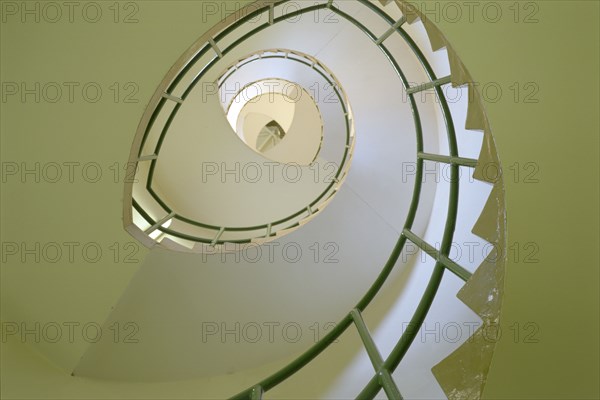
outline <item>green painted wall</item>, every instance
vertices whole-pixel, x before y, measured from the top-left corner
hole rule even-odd
[[[518,2],[521,22],[533,12],[536,23],[514,23],[514,1],[481,2],[473,23],[443,21],[438,25],[455,46],[475,80],[485,83],[497,82],[505,94],[496,104],[488,101],[487,109],[502,162],[505,167],[509,242],[520,244],[521,250],[516,263],[514,252],[510,252],[503,316],[503,333],[492,367],[486,397],[493,399],[556,398],[599,398],[599,273],[599,89],[599,3],[595,1],[556,1]],[[539,248],[538,263],[527,263],[526,257],[533,248],[522,248],[532,241]],[[524,334],[534,331],[525,327],[529,321],[540,327],[535,336],[539,343],[526,343]],[[487,6],[487,20],[495,20],[493,4],[501,4],[504,17],[497,23],[488,22],[481,14]],[[525,103],[525,95],[533,92],[522,87],[532,81],[540,91],[532,97],[538,103]],[[522,98],[516,103],[510,85],[520,82]],[[526,163],[535,163],[537,183],[528,183],[526,177],[533,172]],[[517,179],[509,167],[520,163],[521,174]],[[521,334],[517,341],[510,326],[520,324]],[[490,88],[489,99],[496,99]]]

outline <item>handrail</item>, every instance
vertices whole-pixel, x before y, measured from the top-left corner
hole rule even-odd
[[[284,218],[257,226],[235,227],[224,227],[225,232],[249,232],[262,230],[267,231],[267,237],[275,236],[278,231],[291,229],[299,225],[297,221],[273,231],[273,226],[282,225],[294,220],[303,214],[308,213],[302,220],[312,218],[319,212],[307,211],[312,210],[322,202],[327,200],[341,185],[349,166],[354,140],[354,134],[352,122],[352,115],[346,93],[341,86],[332,71],[316,58],[307,54],[292,50],[284,50],[279,54],[273,52],[278,50],[263,50],[259,54],[274,53],[270,56],[254,59],[242,59],[227,68],[216,81],[221,80],[220,86],[224,83],[223,76],[232,71],[225,79],[229,79],[240,67],[239,62],[246,61],[243,65],[263,59],[277,58],[293,61],[308,66],[322,76],[332,88],[336,95],[345,117],[346,129],[346,141],[342,159],[332,180],[315,200],[306,207]],[[146,189],[162,208],[169,214],[173,213],[172,209],[152,188],[152,183],[155,166],[160,150],[160,146],[181,103],[178,102],[162,131],[154,153],[154,157],[147,159],[151,164],[146,185]],[[207,244],[213,246],[228,243],[243,244],[252,242],[253,238],[239,240],[225,239],[214,240],[186,234],[158,225],[156,229],[164,233],[182,239]],[[223,227],[200,222],[175,213],[173,218],[194,226],[219,232]],[[148,136],[156,117],[154,117],[146,129],[144,137]],[[205,67],[199,75],[194,79],[198,82],[209,69]],[[188,69],[184,69],[173,81],[181,81],[181,75],[187,73]],[[231,46],[221,51],[225,54],[231,51]],[[155,113],[161,112],[162,107],[156,106]],[[156,225],[153,221],[144,217],[149,224]],[[134,207],[139,213],[140,206],[138,202],[138,206]],[[246,58],[250,58],[257,53],[253,53]],[[187,94],[181,97],[186,99]],[[314,68],[317,65],[320,69]],[[263,236],[254,236],[258,238]]]
[[[429,283],[410,322],[411,329],[405,331],[382,367],[383,373],[391,379],[390,375],[397,367],[423,323],[440,285],[445,268],[442,263],[437,262]],[[401,28],[402,24],[395,21],[375,5],[366,0],[356,0],[369,8],[389,23],[391,27],[403,37],[420,62],[431,81],[439,84],[432,84],[440,103],[446,124],[448,137],[450,157],[458,158],[458,148],[451,114],[445,97],[433,70],[422,53],[407,33]],[[353,320],[351,311],[332,331],[290,364],[257,384],[266,392],[289,377],[302,367],[310,362],[343,333]],[[387,57],[403,83],[411,104],[417,130],[417,154],[423,154],[423,139],[420,118],[414,96],[417,91],[409,92],[410,87],[409,83],[395,59],[379,39],[361,23],[329,2],[326,6],[355,25],[373,41]],[[448,257],[455,228],[457,213],[459,185],[459,164],[451,163],[450,191],[448,213],[441,247],[439,253]],[[364,310],[380,290],[396,263],[405,245],[407,239],[406,235],[401,235],[384,267],[372,286],[354,308],[359,312]],[[415,219],[421,192],[422,184],[424,157],[417,157],[417,166],[415,186],[413,197],[405,225],[405,230],[410,230]],[[357,398],[373,398],[384,386],[380,374],[376,374],[369,382]],[[249,398],[247,389],[232,398],[240,399]],[[399,392],[396,398],[400,398]]]
[[[328,8],[354,25],[372,40],[389,61],[403,85],[409,100],[416,131],[416,143],[417,165],[413,194],[403,230],[380,273],[368,290],[349,313],[326,335],[288,365],[232,398],[237,399],[260,399],[264,393],[281,383],[310,362],[333,343],[354,322],[372,359],[377,372],[357,397],[372,399],[383,387],[390,398],[401,398],[391,376],[413,342],[427,315],[439,288],[446,269],[451,270],[465,280],[471,276],[465,269],[448,259],[456,225],[459,195],[459,168],[477,166],[477,160],[459,157],[455,128],[448,104],[440,85],[450,83],[450,77],[437,78],[426,58],[411,37],[402,27],[406,19],[394,20],[378,6],[367,0],[356,0],[382,19],[391,27],[382,37],[378,37],[359,21],[334,5],[332,1],[303,8],[275,18],[273,11],[275,7],[289,0],[271,2],[260,2],[258,9],[239,18],[210,38],[206,45],[200,48],[190,62],[183,67],[168,87],[167,93],[172,93],[194,63],[211,48],[218,54],[199,75],[204,74],[217,60],[246,39],[270,26],[302,14]],[[411,319],[408,330],[403,333],[386,360],[376,358],[377,350],[360,315],[378,294],[397,262],[408,240],[418,242],[425,251],[434,256],[436,263],[428,284]],[[449,164],[451,173],[447,215],[440,249],[434,251],[410,231],[415,221],[421,195],[425,160]],[[446,126],[450,156],[425,153],[421,119],[415,96],[419,90],[433,89],[439,102]],[[408,45],[420,63],[430,81],[412,88],[393,55],[384,44],[385,40],[393,34],[399,34]],[[219,41],[244,23],[265,11],[269,13],[268,22],[243,35],[225,49],[218,48]],[[184,101],[191,89],[200,80],[196,77],[181,97]],[[260,227],[267,229],[267,236],[271,235],[276,222]],[[152,225],[156,224],[148,214],[140,211],[141,215]],[[163,98],[156,106],[155,112],[161,109],[167,100]],[[158,141],[154,155],[158,155],[163,140]],[[162,232],[173,234],[168,228],[158,227]],[[150,125],[156,120],[156,114],[151,114]],[[174,108],[175,113],[181,103],[177,103]],[[139,205],[134,200],[133,205],[136,210]],[[222,233],[223,227],[213,227]],[[150,159],[151,164],[155,164],[155,159]],[[172,212],[166,206],[165,211]]]

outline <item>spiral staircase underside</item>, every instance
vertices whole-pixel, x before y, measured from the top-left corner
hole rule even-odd
[[[223,67],[259,48],[290,48],[316,57],[334,71],[352,102],[358,140],[348,177],[330,205],[308,224],[274,241],[280,248],[292,242],[307,250],[314,243],[337,243],[337,263],[320,262],[299,266],[276,252],[274,262],[258,263],[242,259],[236,263],[223,262],[223,254],[192,254],[153,247],[105,320],[104,327],[123,321],[137,321],[145,339],[136,346],[124,346],[107,339],[78,350],[80,357],[61,357],[58,346],[48,353],[51,360],[78,377],[129,382],[163,382],[202,378],[206,381],[227,386],[227,374],[239,378],[230,394],[243,390],[239,397],[258,398],[290,394],[276,385],[287,372],[264,380],[265,372],[285,371],[287,362],[316,343],[311,332],[294,343],[207,343],[199,339],[208,321],[233,325],[272,321],[292,321],[304,327],[338,323],[340,342],[332,345],[332,356],[327,349],[310,364],[320,365],[319,374],[330,365],[347,369],[322,378],[330,384],[355,380],[351,388],[367,386],[373,393],[395,398],[397,388],[412,383],[402,394],[410,398],[425,398],[445,394],[451,398],[475,398],[481,396],[495,344],[483,336],[485,326],[499,322],[504,272],[504,256],[491,252],[456,269],[446,250],[429,249],[426,243],[448,242],[444,230],[449,196],[458,189],[468,198],[456,207],[459,215],[478,207],[475,217],[455,220],[456,237],[504,248],[506,230],[502,180],[489,175],[489,164],[501,168],[481,99],[464,65],[436,27],[403,1],[380,1],[380,6],[395,21],[406,20],[401,28],[408,32],[429,60],[437,77],[450,76],[450,83],[468,97],[463,101],[449,106],[457,126],[458,154],[452,154],[450,141],[444,135],[448,124],[433,95],[420,104],[425,147],[416,155],[417,140],[410,103],[398,95],[404,87],[378,46],[354,25],[344,20],[326,27],[309,18],[294,24],[278,23],[252,37],[222,59]],[[414,342],[404,360],[412,367],[383,365],[396,346],[381,332],[393,330],[423,305],[418,303],[432,274],[444,275],[444,308],[435,300],[426,321],[481,320],[484,325],[469,338],[445,345],[446,359],[427,352],[428,343]],[[460,181],[422,184],[420,203],[410,230],[405,228],[406,217],[411,214],[416,177],[399,174],[407,163],[424,165],[445,164],[462,173]],[[357,17],[379,37],[383,37],[393,23],[384,23],[359,2],[342,2],[339,6],[323,0],[334,17],[341,12]],[[400,55],[410,83],[422,84],[431,80],[407,45],[398,36],[391,36],[385,43]],[[193,178],[187,177],[178,183],[171,180],[179,168],[177,156],[186,150],[185,146],[165,154],[163,162],[170,167],[157,177],[157,191],[165,193]],[[206,122],[206,129],[230,130],[224,114],[218,114],[218,100],[210,106],[198,103],[194,124]],[[373,313],[355,304],[382,276],[389,279],[372,303]],[[190,186],[190,196],[178,201],[193,204],[203,197],[207,210],[218,210],[220,198],[207,198]],[[183,128],[183,142],[210,158],[210,146]],[[422,250],[405,263],[389,258],[400,250],[399,243],[419,246]],[[182,59],[187,57],[236,18],[232,15],[200,39]],[[315,383],[314,393],[327,393],[330,398],[357,394]],[[314,378],[309,371],[302,370],[281,384],[301,385],[302,376]],[[436,385],[426,366],[440,361],[432,371],[440,386]],[[242,143],[229,139],[229,148],[237,146],[243,154]],[[301,35],[319,27],[321,36]],[[269,8],[271,1],[261,1],[252,6]],[[358,60],[353,52],[357,47],[366,51]],[[131,187],[125,191],[125,204],[131,201]],[[267,11],[255,25],[269,21]],[[425,160],[430,154],[443,154],[442,158]],[[213,81],[219,68],[205,78]],[[372,326],[372,344],[366,325]],[[269,367],[252,373],[254,367]],[[223,139],[215,136],[216,146]],[[354,79],[358,69],[361,79]]]

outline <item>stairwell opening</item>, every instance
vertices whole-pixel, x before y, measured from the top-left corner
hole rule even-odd
[[[266,79],[251,83],[242,88],[231,100],[224,102],[227,120],[241,141],[254,151],[272,161],[287,164],[293,163],[303,166],[313,165],[318,156],[323,142],[324,128],[323,119],[316,101],[301,84],[281,79]],[[227,99],[227,91],[239,86],[239,82],[233,82],[225,81],[221,88],[222,99]]]

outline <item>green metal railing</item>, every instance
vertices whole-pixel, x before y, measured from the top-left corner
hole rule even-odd
[[[395,21],[380,8],[366,0],[357,0],[388,23],[391,28],[379,38],[356,19],[334,6],[332,0],[323,5],[317,5],[300,10],[280,18],[290,18],[303,13],[328,8],[356,26],[373,41],[385,55],[393,67],[404,86],[412,109],[417,138],[417,169],[412,201],[406,220],[404,229],[381,272],[365,295],[357,304],[327,335],[292,362],[256,385],[236,395],[232,399],[261,399],[263,394],[287,379],[314,359],[339,337],[353,322],[356,327],[376,373],[356,398],[363,399],[372,399],[382,388],[390,399],[402,399],[401,394],[391,375],[400,363],[421,327],[432,304],[442,280],[445,271],[449,270],[465,281],[469,279],[471,275],[467,270],[450,260],[449,254],[456,224],[459,190],[459,166],[473,167],[477,165],[477,160],[459,157],[454,125],[448,104],[440,86],[451,82],[449,77],[438,79],[425,57],[411,37],[402,28],[405,18]],[[361,315],[379,291],[395,266],[408,239],[436,260],[433,273],[407,329],[401,336],[387,359],[383,360]],[[449,164],[451,169],[448,212],[441,245],[438,251],[411,232],[418,208],[422,186],[424,160]],[[417,92],[433,88],[440,103],[446,126],[450,156],[424,153],[423,135],[419,111],[414,97]],[[385,40],[396,32],[404,39],[420,62],[431,82],[415,87],[410,87],[409,83],[394,57],[384,44]]]
[[[300,216],[304,219],[313,218],[318,210],[318,206],[331,198],[344,179],[348,169],[354,142],[354,134],[352,126],[350,107],[346,95],[332,72],[315,58],[303,53],[291,50],[265,51],[249,55],[228,68],[217,80],[219,89],[239,69],[253,62],[270,59],[278,59],[295,62],[305,66],[318,73],[333,90],[338,100],[345,119],[346,139],[342,160],[337,167],[337,171],[320,195],[305,207],[284,218],[261,225],[241,227],[225,227],[207,224],[186,217],[175,212],[152,188],[153,177],[162,144],[172,122],[181,106],[189,94],[207,72],[214,61],[229,53],[233,48],[241,43],[239,41],[223,50],[218,49],[218,54],[192,81],[181,98],[165,93],[158,104],[146,129],[138,155],[140,161],[147,161],[151,163],[145,189],[167,214],[170,218],[178,220],[194,226],[210,230],[215,232],[212,238],[193,236],[164,227],[148,214],[134,198],[132,206],[144,219],[151,226],[165,234],[182,239],[207,244],[213,246],[228,243],[245,244],[250,243],[257,237],[250,237],[240,240],[222,239],[223,234],[227,232],[252,232],[261,231],[265,233],[263,237],[271,237],[276,235],[277,231],[286,230],[298,227],[301,221],[296,221]],[[162,130],[152,156],[142,156],[142,152],[148,136],[165,103],[168,100],[177,102]],[[191,67],[200,57],[196,56],[175,78],[170,86],[170,90],[174,90],[188,72]],[[212,39],[198,54],[204,54],[208,49],[216,47],[216,42]],[[250,58],[256,54],[260,54],[260,58]]]
[[[412,199],[403,230],[380,273],[366,293],[328,334],[283,368],[233,397],[233,399],[262,399],[264,394],[283,382],[311,362],[345,332],[351,324],[355,326],[374,368],[374,375],[358,395],[359,399],[373,399],[382,388],[390,399],[398,399],[402,397],[392,375],[404,357],[422,326],[437,293],[446,269],[465,281],[471,277],[471,273],[450,259],[449,255],[456,225],[459,196],[459,167],[477,167],[477,160],[459,156],[453,119],[441,86],[450,83],[450,76],[438,78],[424,55],[410,36],[403,28],[406,18],[393,19],[379,7],[367,0],[357,0],[360,4],[383,20],[390,27],[383,35],[377,36],[359,21],[334,5],[333,0],[300,9],[275,18],[273,9],[289,0],[283,0],[259,8],[234,22],[206,44],[174,80],[169,87],[169,94],[180,82],[183,75],[191,68],[191,64],[200,58],[210,49],[218,49],[217,56],[208,67],[248,38],[268,27],[303,14],[329,9],[364,33],[385,56],[395,71],[405,90],[411,107],[416,134],[417,167]],[[402,333],[386,360],[382,357],[361,315],[379,292],[397,263],[408,241],[412,242],[436,262],[430,279],[406,330]],[[450,187],[447,214],[441,245],[439,251],[412,232],[417,213],[422,190],[425,161],[448,164],[450,168]],[[448,141],[449,155],[429,154],[424,152],[424,140],[420,114],[415,97],[416,93],[433,88],[439,102],[444,119]],[[411,87],[409,82],[392,53],[385,45],[386,40],[393,35],[398,35],[404,40],[420,63],[430,82]],[[265,12],[269,15],[268,21],[242,36],[226,49],[219,49],[218,44],[220,40],[251,19]],[[148,215],[138,210],[152,224],[157,223],[148,219]],[[189,94],[189,87],[182,99]],[[168,229],[160,229],[166,233],[170,233]],[[162,139],[157,146],[158,152]],[[198,78],[192,84],[198,83]]]
[[[251,54],[257,58],[247,56],[241,59],[235,64],[227,69],[217,80],[219,89],[237,72],[243,68],[255,62],[264,60],[275,59],[291,60],[310,68],[319,74],[332,89],[340,105],[343,114],[346,118],[346,142],[342,158],[332,179],[332,181],[322,193],[307,207],[309,216],[313,215],[312,208],[320,202],[328,193],[332,193],[332,189],[340,187],[344,176],[348,171],[350,159],[355,137],[350,119],[350,109],[347,96],[332,72],[317,59],[305,53],[292,50],[273,49]],[[314,161],[322,147],[323,143],[321,142],[320,146]],[[315,104],[318,102],[313,98]],[[231,107],[230,103],[227,108]]]

